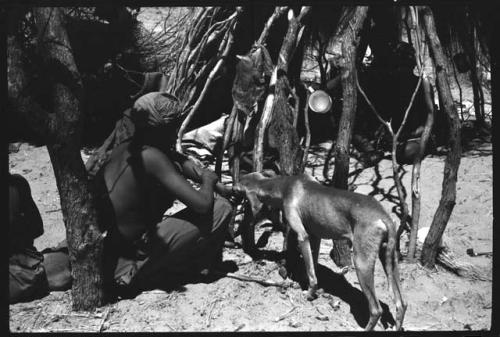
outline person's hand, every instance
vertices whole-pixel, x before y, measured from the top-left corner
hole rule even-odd
[[[195,157],[191,155],[187,155],[188,160],[192,161],[195,164],[200,167],[203,167],[203,163],[198,159]]]
[[[232,195],[233,197],[233,190],[231,186],[225,185],[221,183],[219,185],[218,183],[217,191],[221,196],[227,199],[229,199]]]
[[[230,186],[220,184],[218,185],[223,185],[221,186],[219,194],[227,199],[234,205],[241,203],[244,198],[245,198],[245,194],[243,190],[241,188],[240,189],[238,184]]]
[[[197,175],[197,179],[199,179],[200,183],[202,180],[202,176],[204,169],[202,166],[196,165],[192,165],[192,171]]]
[[[200,176],[201,176],[202,181],[205,185],[205,183],[212,185],[210,186],[215,186],[218,180],[218,177],[216,173],[210,170],[206,169],[201,169],[202,171]]]

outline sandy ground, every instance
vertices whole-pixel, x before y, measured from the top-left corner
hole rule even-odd
[[[224,277],[207,283],[187,283],[166,292],[158,290],[143,293],[135,298],[110,304],[91,313],[76,313],[71,311],[71,291],[53,293],[42,299],[10,306],[10,328],[12,332],[59,332],[208,331],[351,331],[360,330],[366,325],[368,318],[367,304],[353,269],[343,276],[336,273],[338,269],[329,258],[331,242],[323,239],[319,259],[318,277],[323,293],[316,301],[308,302],[297,285],[284,290]],[[492,282],[460,277],[439,267],[435,270],[427,270],[416,264],[409,264],[403,261],[400,268],[403,295],[408,303],[404,326],[406,331],[437,330],[487,330],[491,328]],[[492,252],[493,205],[492,198],[492,143],[475,143],[462,157],[458,178],[456,206],[445,231],[445,244],[457,263],[471,264],[487,278],[491,279],[493,258],[481,256],[472,258],[465,254],[468,247],[477,252]],[[34,243],[39,250],[55,245],[65,237],[65,233],[58,194],[51,164],[45,147],[35,147],[22,143],[18,152],[9,154],[10,172],[22,174],[30,182],[34,199],[40,210],[44,223],[45,233]],[[269,231],[269,227],[259,227],[256,236],[261,250],[268,252],[266,260],[253,261],[239,249],[224,249],[224,261],[234,261],[238,268],[237,273],[281,282],[274,252],[281,251],[282,237],[280,233]],[[350,172],[354,172],[349,181],[355,191],[365,194],[372,193],[396,221],[396,215],[392,212],[395,205],[387,196],[396,194],[393,184],[390,162],[383,159],[376,168],[361,170],[353,159]],[[420,227],[430,226],[440,199],[444,160],[443,156],[430,156],[423,162],[421,179],[422,203]],[[381,265],[377,262],[375,273],[376,290],[385,313],[375,330],[381,330],[393,320],[395,309]],[[321,181],[325,150],[330,144],[321,144],[312,148],[307,170]],[[138,18],[151,30],[165,9],[145,8]],[[463,86],[466,116],[471,104],[471,87]],[[405,166],[404,184],[409,191],[411,176],[411,166]],[[491,115],[491,99],[486,92],[486,112]],[[457,85],[450,79],[454,97],[458,100]],[[463,74],[460,81],[467,81]]]
[[[354,270],[350,270],[344,277],[336,273],[338,269],[329,258],[331,242],[323,239],[319,259],[318,279],[324,292],[316,301],[308,302],[297,284],[285,290],[227,278],[221,278],[210,282],[188,283],[166,292],[158,290],[144,293],[133,299],[120,301],[106,306],[93,313],[71,313],[71,292],[54,292],[42,299],[10,306],[10,331],[34,332],[51,331],[310,331],[347,331],[359,330],[367,323],[368,315],[367,304],[361,292]],[[404,324],[405,330],[474,330],[489,329],[491,324],[492,281],[480,281],[458,276],[440,268],[432,271],[403,261],[400,265],[403,294],[409,304]],[[477,252],[492,251],[492,143],[478,144],[462,156],[458,179],[456,206],[445,232],[445,243],[458,263],[470,263],[491,279],[492,261],[490,257],[468,257],[466,248],[472,248]],[[18,152],[9,155],[10,172],[24,175],[30,182],[34,199],[40,210],[44,223],[45,233],[34,242],[38,249],[56,245],[65,235],[57,190],[50,161],[45,147],[36,147],[22,143]],[[233,261],[238,267],[237,273],[281,282],[274,252],[281,251],[282,233],[268,231],[269,227],[263,226],[257,229],[256,239],[269,257],[253,262],[239,249],[224,249],[224,261]],[[383,159],[377,167],[361,170],[350,178],[351,187],[364,195],[375,191],[374,195],[390,213],[395,204],[388,201],[387,194],[397,195],[392,186],[390,161]],[[422,202],[421,227],[430,225],[440,198],[444,156],[426,157],[422,167]],[[376,291],[384,309],[384,315],[376,330],[383,330],[385,325],[391,326],[395,310],[381,265],[377,262],[375,274]],[[325,143],[312,147],[307,170],[321,181]],[[405,166],[404,184],[409,190],[411,175],[411,166]],[[351,172],[356,171],[358,164],[353,160]]]

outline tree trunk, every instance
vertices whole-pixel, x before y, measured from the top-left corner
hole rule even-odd
[[[344,63],[341,69],[343,96],[342,114],[339,123],[339,128],[334,152],[335,154],[335,167],[332,182],[335,187],[343,189],[347,189],[348,185],[349,159],[349,149],[351,141],[352,131],[354,125],[357,101],[356,77],[355,48],[349,46],[350,41],[346,40],[343,45],[343,51]]]
[[[356,51],[359,41],[359,34],[367,16],[368,6],[358,6],[355,11],[351,20],[349,26],[339,38],[342,39],[342,56],[341,73],[343,98],[342,113],[339,124],[339,129],[335,147],[335,167],[332,182],[336,188],[347,189],[348,185],[349,159],[349,151],[357,103],[357,88],[356,83],[357,79],[356,68]],[[332,257],[338,266],[346,266],[352,264],[350,256],[350,248],[345,240],[334,240],[333,243]]]
[[[460,122],[452,97],[445,66],[444,54],[436,30],[433,15],[431,10],[427,5],[420,8],[422,16],[426,35],[428,40],[436,71],[436,84],[439,97],[440,105],[446,113],[448,117],[450,129],[450,134],[449,144],[450,148],[445,161],[444,174],[442,186],[442,196],[437,210],[435,214],[428,234],[424,242],[421,259],[423,264],[431,269],[434,266],[438,248],[438,245],[454,207],[456,198],[456,186],[458,169],[460,164],[461,148]]]
[[[304,119],[304,125],[306,133],[304,143],[304,148],[303,155],[300,167],[300,173],[304,173],[307,164],[307,160],[310,147],[311,135],[311,133],[309,121],[309,110],[308,103],[310,95],[310,91],[306,90],[307,91],[305,103],[303,111]]]
[[[44,65],[52,76],[45,83],[52,86],[52,111],[48,112],[37,103],[28,90],[31,82],[22,62],[22,50],[16,38],[19,34],[14,23],[11,23],[8,41],[9,45],[8,61],[9,103],[12,109],[20,114],[30,126],[44,137],[54,169],[66,230],[72,268],[73,286],[73,310],[90,310],[102,305],[104,298],[101,262],[102,238],[98,225],[98,216],[88,184],[86,172],[80,154],[80,143],[82,127],[81,108],[82,84],[77,70],[63,23],[63,17],[59,8],[36,8],[34,14],[39,32],[38,43]]]
[[[64,19],[60,9],[43,7],[33,10],[39,32],[38,41],[40,49],[45,66],[51,70],[54,75],[54,81],[52,91],[52,104],[55,121],[49,128],[49,134],[50,140],[47,146],[52,163],[60,196],[63,218],[65,223],[73,280],[72,290],[74,310],[90,310],[102,305],[104,300],[101,255],[103,243],[102,236],[98,226],[98,216],[88,183],[86,171],[80,153],[80,144],[82,128],[81,98],[83,89],[79,74],[75,64],[64,25]]]

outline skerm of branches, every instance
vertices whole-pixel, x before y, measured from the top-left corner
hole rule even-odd
[[[242,8],[237,8],[229,17],[225,17],[223,9],[218,8],[205,8],[200,11],[198,18],[195,23],[185,35],[175,68],[168,80],[167,90],[179,98],[178,111],[186,116],[179,130],[176,145],[176,150],[182,153],[182,137],[189,123],[199,108],[215,76],[221,69],[231,49],[234,39],[233,32],[239,16],[242,12]],[[207,49],[219,43],[216,55],[206,59]]]

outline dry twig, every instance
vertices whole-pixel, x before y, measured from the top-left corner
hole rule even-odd
[[[105,314],[104,314],[102,319],[99,325],[99,329],[98,332],[102,332],[103,330],[104,325],[106,320],[108,317],[111,310],[111,307],[107,307],[109,308],[106,308]]]
[[[284,314],[280,315],[279,317],[275,319],[275,322],[278,322],[286,318],[295,311],[298,307],[299,306],[295,306],[293,307],[289,310],[289,311]]]
[[[266,280],[262,279],[234,273],[225,273],[217,271],[212,271],[213,275],[218,276],[227,277],[235,279],[242,281],[253,282],[258,283],[265,286],[273,286],[285,288],[287,288],[291,285],[287,282],[279,282],[270,280]]]

